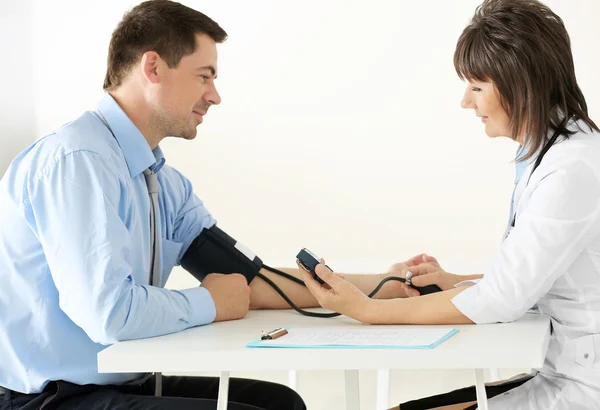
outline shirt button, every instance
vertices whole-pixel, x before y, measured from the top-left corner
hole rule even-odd
[[[588,359],[589,355],[590,354],[586,353],[584,355],[584,359]]]

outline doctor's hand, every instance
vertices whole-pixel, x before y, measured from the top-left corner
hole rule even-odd
[[[454,286],[464,280],[466,280],[464,276],[449,273],[443,270],[435,259],[431,261],[422,263],[417,265],[404,267],[401,274],[402,277],[410,277],[410,281],[414,286],[421,287],[431,285],[436,285],[443,290],[448,290],[454,288]],[[410,297],[419,296],[420,294],[417,290],[405,284],[401,284],[405,289],[408,296]]]
[[[388,270],[386,277],[393,276],[405,278],[406,273],[408,268],[426,263],[441,269],[440,265],[436,258],[426,254],[419,254],[407,260],[408,261],[393,264]],[[395,286],[399,287],[406,296],[407,297],[419,296],[419,292],[413,288],[400,282],[394,281]]]
[[[407,260],[408,261],[393,264],[388,270],[388,276],[398,276],[405,277],[403,274],[405,268],[414,266],[419,265],[423,263],[431,263],[437,265],[437,267],[441,267],[440,266],[436,258],[433,257],[426,254],[419,254]]]
[[[240,319],[246,316],[248,312],[250,303],[250,288],[245,277],[240,274],[221,274],[213,273],[206,276],[200,285],[208,290],[212,297],[216,308],[216,315],[215,322]]]
[[[315,268],[316,274],[326,283],[322,285],[308,272],[300,266],[299,267],[306,286],[311,293],[322,307],[359,320],[360,314],[366,312],[366,306],[370,300],[362,291],[339,275],[335,274],[325,266],[324,261]]]

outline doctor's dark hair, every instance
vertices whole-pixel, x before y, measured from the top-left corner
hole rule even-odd
[[[106,91],[112,90],[118,87],[136,62],[148,51],[156,51],[171,69],[177,67],[182,57],[192,54],[196,48],[196,35],[201,33],[207,35],[218,44],[226,40],[227,34],[217,23],[202,13],[177,2],[166,0],[150,0],[139,4],[126,13],[112,34],[107,59],[107,70],[103,86]]]
[[[577,83],[569,37],[562,19],[549,8],[537,0],[485,0],[476,10],[472,19],[459,38],[454,56],[454,64],[458,75],[462,79],[493,83],[498,91],[502,105],[508,115],[513,139],[525,132],[527,153],[521,160],[528,159],[547,143],[549,131],[558,132],[567,138],[574,133],[566,128],[570,119],[581,120],[592,129],[599,129],[589,117],[586,101]]]

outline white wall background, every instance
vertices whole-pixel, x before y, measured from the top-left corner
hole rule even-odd
[[[480,0],[418,2],[317,0],[301,1],[185,1],[213,18],[227,30],[231,38],[220,47],[219,87],[223,97],[222,105],[212,109],[194,142],[169,140],[163,144],[169,162],[190,177],[198,194],[223,227],[272,264],[292,266],[298,248],[305,246],[324,256],[339,271],[376,271],[420,252],[431,252],[452,272],[480,272],[496,250],[506,221],[513,176],[512,160],[516,146],[511,141],[489,140],[473,113],[459,108],[464,85],[454,73],[452,57],[456,40]],[[15,64],[9,75],[30,76],[35,98],[20,96],[25,109],[34,113],[26,118],[11,115],[13,130],[34,124],[36,136],[46,133],[91,107],[100,98],[109,36],[125,10],[138,2],[126,1],[33,0],[32,22],[17,32],[33,39],[32,63]],[[599,60],[596,41],[600,36],[596,19],[600,14],[599,0],[555,1],[548,2],[564,19],[571,34],[579,78],[594,117],[600,118],[600,85],[596,76]],[[11,52],[26,54],[18,43],[7,43]],[[11,142],[16,138],[10,130],[1,137]],[[25,80],[12,83],[17,87],[30,83]]]
[[[33,7],[33,0],[13,1],[0,0],[0,49],[2,61],[0,65],[0,78],[2,90],[0,94],[0,176],[3,175],[13,157],[26,146],[35,139],[38,121],[35,114],[33,80],[33,44],[34,40],[32,11]]]
[[[480,0],[392,1],[305,0],[301,2],[266,0],[242,1],[183,1],[218,21],[231,37],[220,48],[218,85],[224,102],[210,111],[196,141],[167,140],[163,145],[168,161],[191,179],[197,192],[224,228],[273,265],[292,266],[297,249],[305,246],[326,257],[330,266],[345,272],[382,271],[392,263],[422,252],[436,255],[446,269],[460,273],[480,272],[494,255],[506,222],[514,171],[511,162],[517,145],[507,140],[489,140],[473,112],[462,110],[459,104],[464,88],[454,72],[452,57],[457,38]],[[0,176],[16,153],[40,135],[49,132],[93,106],[101,96],[109,36],[125,10],[138,3],[127,0],[0,0],[0,42],[3,58],[0,68],[3,90],[0,105]],[[600,122],[600,86],[597,76],[600,59],[598,51],[600,4],[598,0],[547,0],[548,4],[563,18],[571,36],[578,78],[594,119]],[[193,283],[179,270],[169,285],[177,287]],[[439,374],[437,381],[451,380]]]

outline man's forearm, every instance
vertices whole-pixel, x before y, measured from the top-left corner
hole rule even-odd
[[[371,300],[362,314],[356,318],[365,323],[376,324],[471,324],[474,323],[467,317],[462,314],[454,305],[451,300],[457,295],[466,289],[465,287],[460,287],[454,289],[422,296],[402,299],[384,300]]]
[[[283,309],[290,308],[289,304],[267,283],[257,276],[250,285],[251,290],[250,305],[250,309]],[[274,282],[297,306],[304,308],[320,306],[317,301],[308,290],[307,288],[288,279],[263,269],[259,272],[264,275]],[[385,274],[342,274],[347,280],[359,288],[363,293],[368,294],[373,291],[385,276]],[[404,291],[398,286],[398,282],[387,282],[375,296],[375,298],[384,298],[405,297]],[[300,279],[301,275],[298,269],[290,268],[277,268]]]

